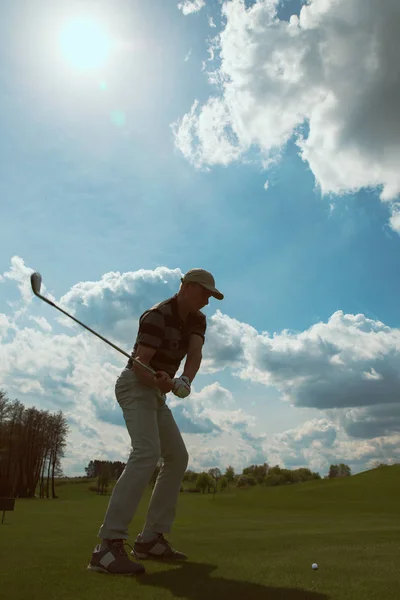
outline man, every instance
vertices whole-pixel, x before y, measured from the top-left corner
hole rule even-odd
[[[188,453],[171,411],[166,403],[166,394],[171,391],[179,397],[184,398],[190,394],[190,387],[200,367],[206,328],[206,317],[201,311],[212,296],[222,301],[224,295],[216,289],[214,277],[207,271],[200,269],[191,269],[182,279],[178,293],[143,313],[140,318],[138,332],[132,356],[157,371],[154,377],[130,359],[118,378],[115,387],[116,398],[121,407],[132,444],[132,450],[125,468],[113,490],[103,523],[97,536],[103,541],[95,547],[88,569],[107,573],[128,575],[144,573],[145,569],[141,564],[130,560],[124,547],[124,543],[128,537],[128,527],[135,513],[143,494],[161,457],[162,463],[151,498],[143,530],[137,537],[131,554],[139,560],[153,557],[183,560],[187,558],[184,554],[173,549],[164,537],[170,530],[175,517],[175,511],[182,480],[188,464]],[[182,375],[174,378],[185,355],[186,359]]]

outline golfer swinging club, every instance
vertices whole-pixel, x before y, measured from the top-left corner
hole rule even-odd
[[[132,449],[125,468],[115,486],[98,537],[102,540],[94,550],[87,569],[111,574],[132,575],[146,572],[142,564],[129,559],[124,544],[128,537],[128,527],[160,458],[162,463],[151,498],[143,531],[137,536],[131,554],[139,560],[153,557],[180,560],[187,558],[184,554],[173,549],[163,535],[171,530],[182,480],[188,464],[188,453],[171,411],[166,403],[166,394],[172,391],[177,397],[184,398],[190,394],[192,383],[200,367],[206,328],[206,317],[201,311],[212,296],[220,300],[225,296],[216,289],[213,274],[201,269],[192,269],[182,278],[180,289],[173,297],[161,302],[143,313],[140,318],[138,332],[132,355],[156,371],[156,377],[130,360],[116,381],[115,389],[116,399],[121,407],[132,444]],[[182,375],[175,379],[175,375],[185,355],[186,359]]]

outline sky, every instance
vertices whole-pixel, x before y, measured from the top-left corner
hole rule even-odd
[[[290,468],[307,467],[326,476],[330,464],[347,463],[355,474],[381,463],[400,462],[400,320],[399,316],[400,218],[400,66],[399,1],[347,0],[193,0],[111,0],[71,2],[1,0],[0,47],[0,389],[27,406],[66,414],[70,428],[63,465],[65,475],[83,475],[89,460],[128,460],[130,440],[114,392],[115,381],[125,364],[125,358],[35,296],[30,289],[29,275],[36,270],[43,276],[43,292],[77,318],[130,353],[137,334],[138,319],[145,310],[178,292],[181,274],[197,266],[211,271],[225,299],[206,306],[207,330],[202,363],[188,399],[181,400],[169,393],[167,400],[189,451],[189,467],[198,471],[233,466],[236,472],[256,463]]]

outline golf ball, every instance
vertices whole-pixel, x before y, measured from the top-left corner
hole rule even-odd
[[[318,565],[315,563],[312,564],[312,569],[315,570],[317,570],[318,569]]]

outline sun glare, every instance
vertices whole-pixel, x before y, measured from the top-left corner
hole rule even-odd
[[[70,20],[63,28],[60,35],[60,44],[63,57],[69,65],[79,70],[91,70],[103,67],[107,62],[110,56],[113,44],[112,40],[104,26],[92,19],[83,17]]]

